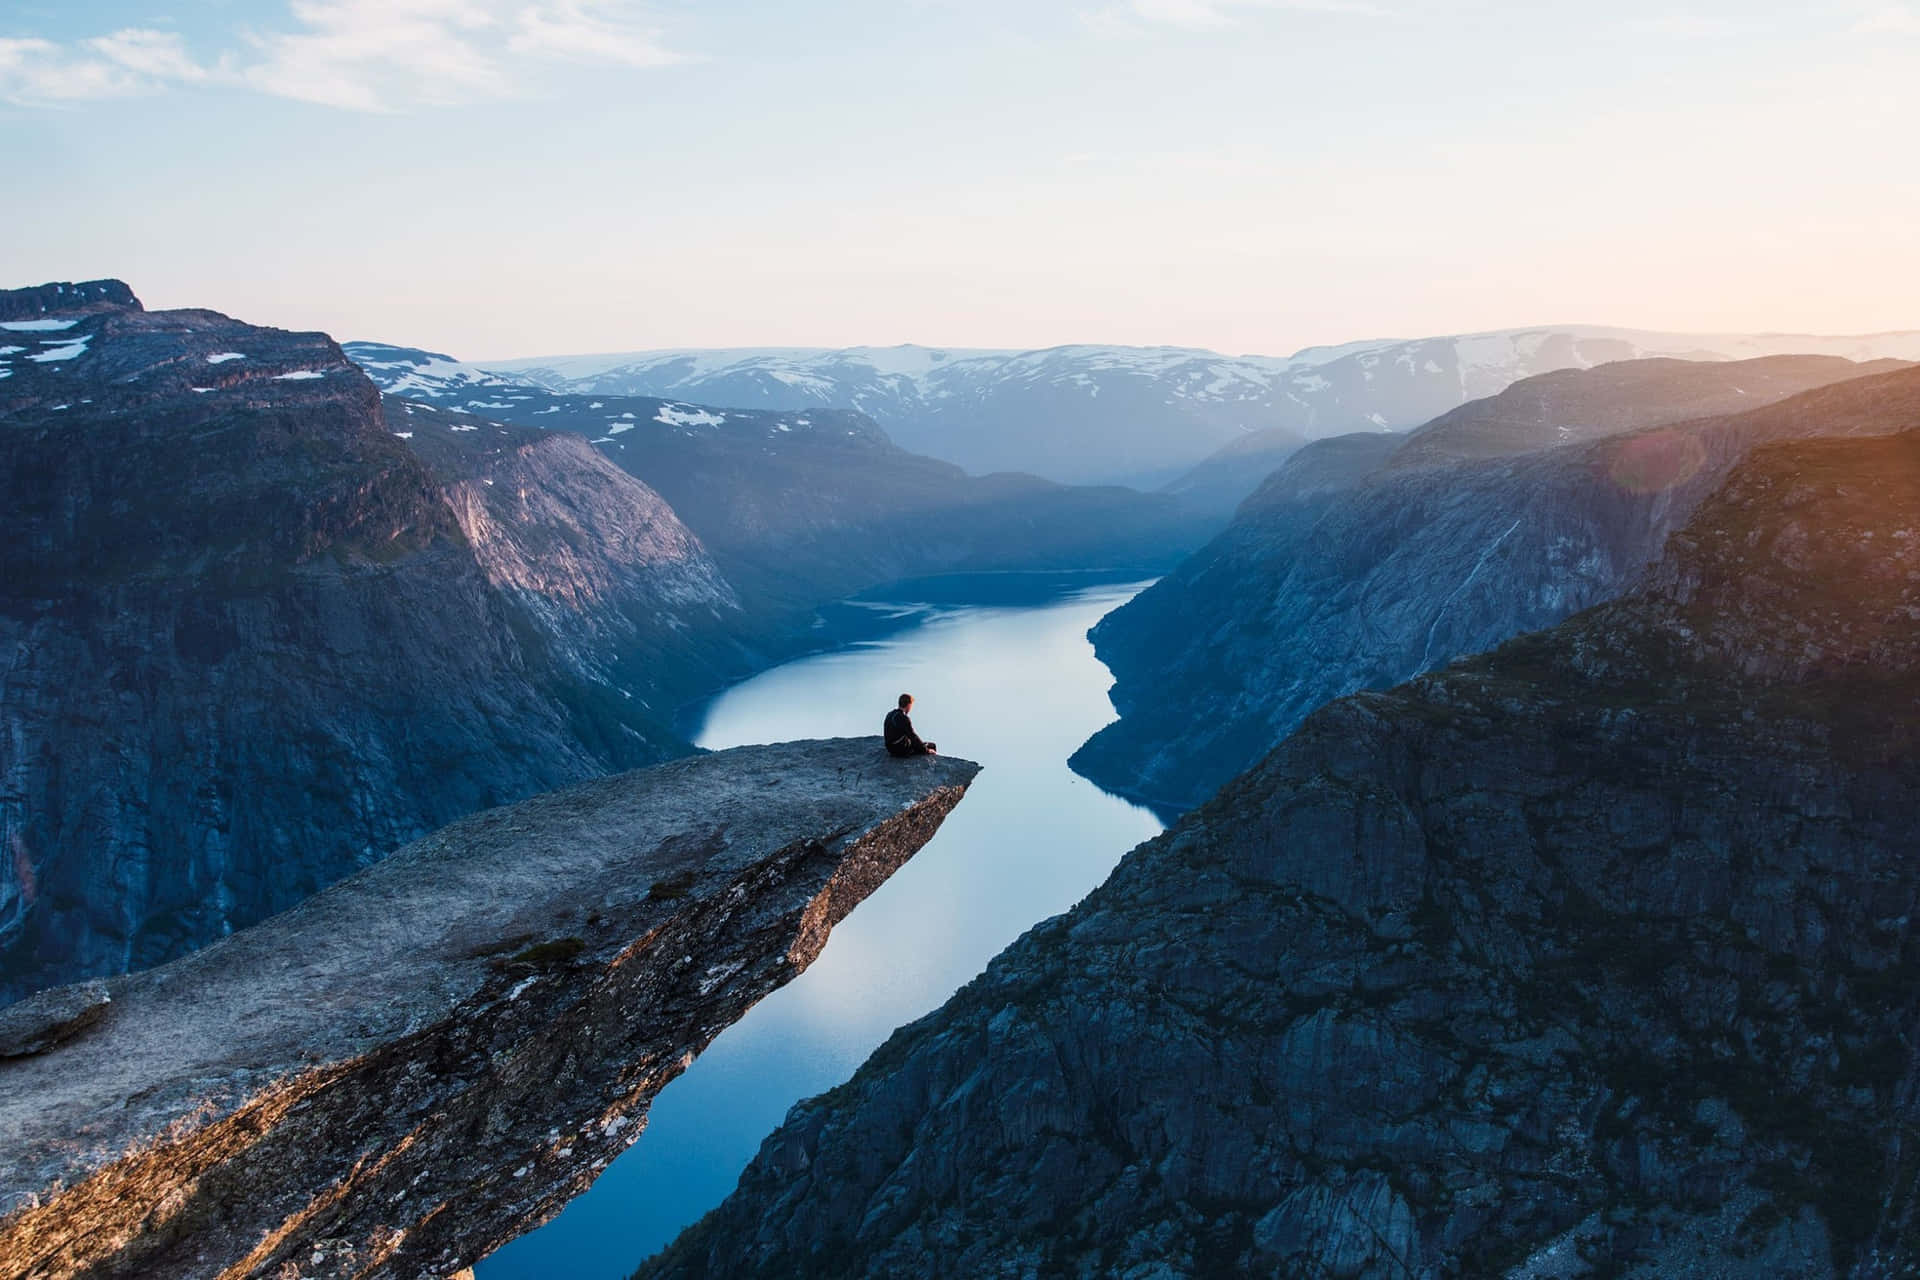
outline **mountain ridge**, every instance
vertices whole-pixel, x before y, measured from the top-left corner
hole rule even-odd
[[[439,399],[394,399],[393,420],[405,429],[410,413],[433,426],[417,439],[491,430],[490,421],[578,434],[618,466],[660,494],[721,562],[730,580],[752,599],[785,608],[793,625],[811,626],[815,608],[900,578],[1011,568],[1126,570],[1148,575],[1169,567],[1213,532],[1219,521],[1168,495],[1140,493],[1117,486],[1065,485],[1026,473],[968,474],[958,465],[903,448],[864,412],[842,409],[777,410],[724,408],[671,398],[553,392],[529,385],[479,385],[464,370],[445,379]],[[439,368],[433,352],[349,343],[347,349],[391,396],[420,392],[422,372]]]
[[[1113,702],[1121,715],[1074,754],[1073,767],[1103,786],[1172,814],[1191,807],[1263,755],[1324,701],[1361,689],[1391,687],[1431,667],[1558,621],[1627,589],[1672,531],[1753,444],[1787,436],[1895,429],[1920,407],[1920,369],[1831,380],[1859,368],[1815,357],[1798,360],[1799,378],[1822,384],[1745,413],[1635,429],[1649,398],[1642,370],[1626,364],[1543,376],[1549,390],[1584,381],[1591,438],[1555,445],[1560,429],[1551,418],[1531,421],[1532,449],[1503,416],[1503,401],[1534,401],[1528,382],[1437,421],[1464,430],[1473,412],[1485,413],[1488,432],[1455,443],[1483,455],[1395,468],[1394,459],[1409,451],[1433,452],[1435,438],[1348,436],[1310,445],[1262,483],[1224,534],[1093,629],[1096,650],[1114,673]],[[1687,364],[1654,369],[1672,384],[1664,404],[1695,404],[1703,386],[1724,399],[1745,400],[1722,375],[1733,366]]]
[[[1017,352],[922,348],[688,350],[486,362],[486,369],[568,392],[657,395],[712,405],[791,410],[816,406],[866,411],[907,449],[952,461],[975,473],[1014,469],[1072,482],[1116,482],[1157,489],[1246,435],[1285,428],[1311,438],[1365,429],[1404,430],[1537,373],[1638,358],[1737,359],[1782,353],[1920,359],[1920,330],[1858,335],[1688,334],[1592,325],[1540,326],[1401,340],[1372,340],[1304,349],[1290,356],[1231,356],[1195,348],[1070,344]]]

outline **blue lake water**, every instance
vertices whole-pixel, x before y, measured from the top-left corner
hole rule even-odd
[[[888,637],[795,661],[736,686],[710,705],[695,741],[710,748],[811,737],[873,735],[900,692],[915,694],[915,727],[944,752],[982,762],[984,771],[931,843],[837,928],[821,957],[798,979],[767,997],[660,1093],[641,1139],[552,1222],[500,1250],[477,1267],[478,1280],[616,1280],[727,1196],[756,1149],[795,1102],[840,1084],[897,1027],[935,1008],[1029,926],[1071,906],[1105,877],[1122,854],[1162,829],[1153,815],[1071,774],[1065,760],[1090,734],[1114,718],[1106,694],[1112,679],[1084,637],[1091,625],[1146,584],[1088,587],[1046,604],[1005,607],[935,606],[916,625]]]

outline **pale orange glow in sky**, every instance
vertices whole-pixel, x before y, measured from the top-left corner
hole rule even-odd
[[[584,37],[532,12],[537,0],[326,1],[297,18],[277,3],[249,6],[255,40],[241,44],[228,6],[203,0],[158,29],[133,5],[12,5],[0,51],[0,164],[20,175],[0,253],[0,284],[120,274],[153,305],[206,305],[259,321],[433,347],[471,358],[671,346],[1160,343],[1282,354],[1309,344],[1577,321],[1672,330],[1857,332],[1920,327],[1920,174],[1910,160],[1920,108],[1920,8],[1895,3],[1667,6],[1621,3],[1575,16],[1517,3],[1256,4],[1255,0],[1139,0],[1049,8],[974,0],[823,4],[802,12],[741,3],[568,6],[602,24]],[[306,40],[319,12],[331,42]]]

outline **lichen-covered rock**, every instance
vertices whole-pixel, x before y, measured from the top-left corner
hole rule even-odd
[[[846,1086],[795,1107],[722,1206],[642,1270],[647,1277],[1275,1275],[1428,1280],[1445,1276],[1890,1277],[1920,1268],[1920,1056],[1920,625],[1920,431],[1885,438],[1767,445],[1697,512],[1647,590],[1396,689],[1336,701],[1172,830],[1136,850],[1078,908],[1031,930],[941,1010],[896,1033]]]
[[[943,756],[894,761],[875,737],[740,748],[580,785],[457,822],[274,918],[160,969],[114,979],[106,1017],[32,1056],[0,1059],[0,1274],[18,1277],[447,1277],[553,1213],[639,1135],[651,1098],[723,1028],[814,959],[833,925],[924,844],[965,791],[978,766]]]

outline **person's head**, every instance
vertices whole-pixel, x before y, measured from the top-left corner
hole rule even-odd
[[[903,693],[898,697],[898,708],[904,711],[909,710],[913,704],[914,699],[911,694]]]

